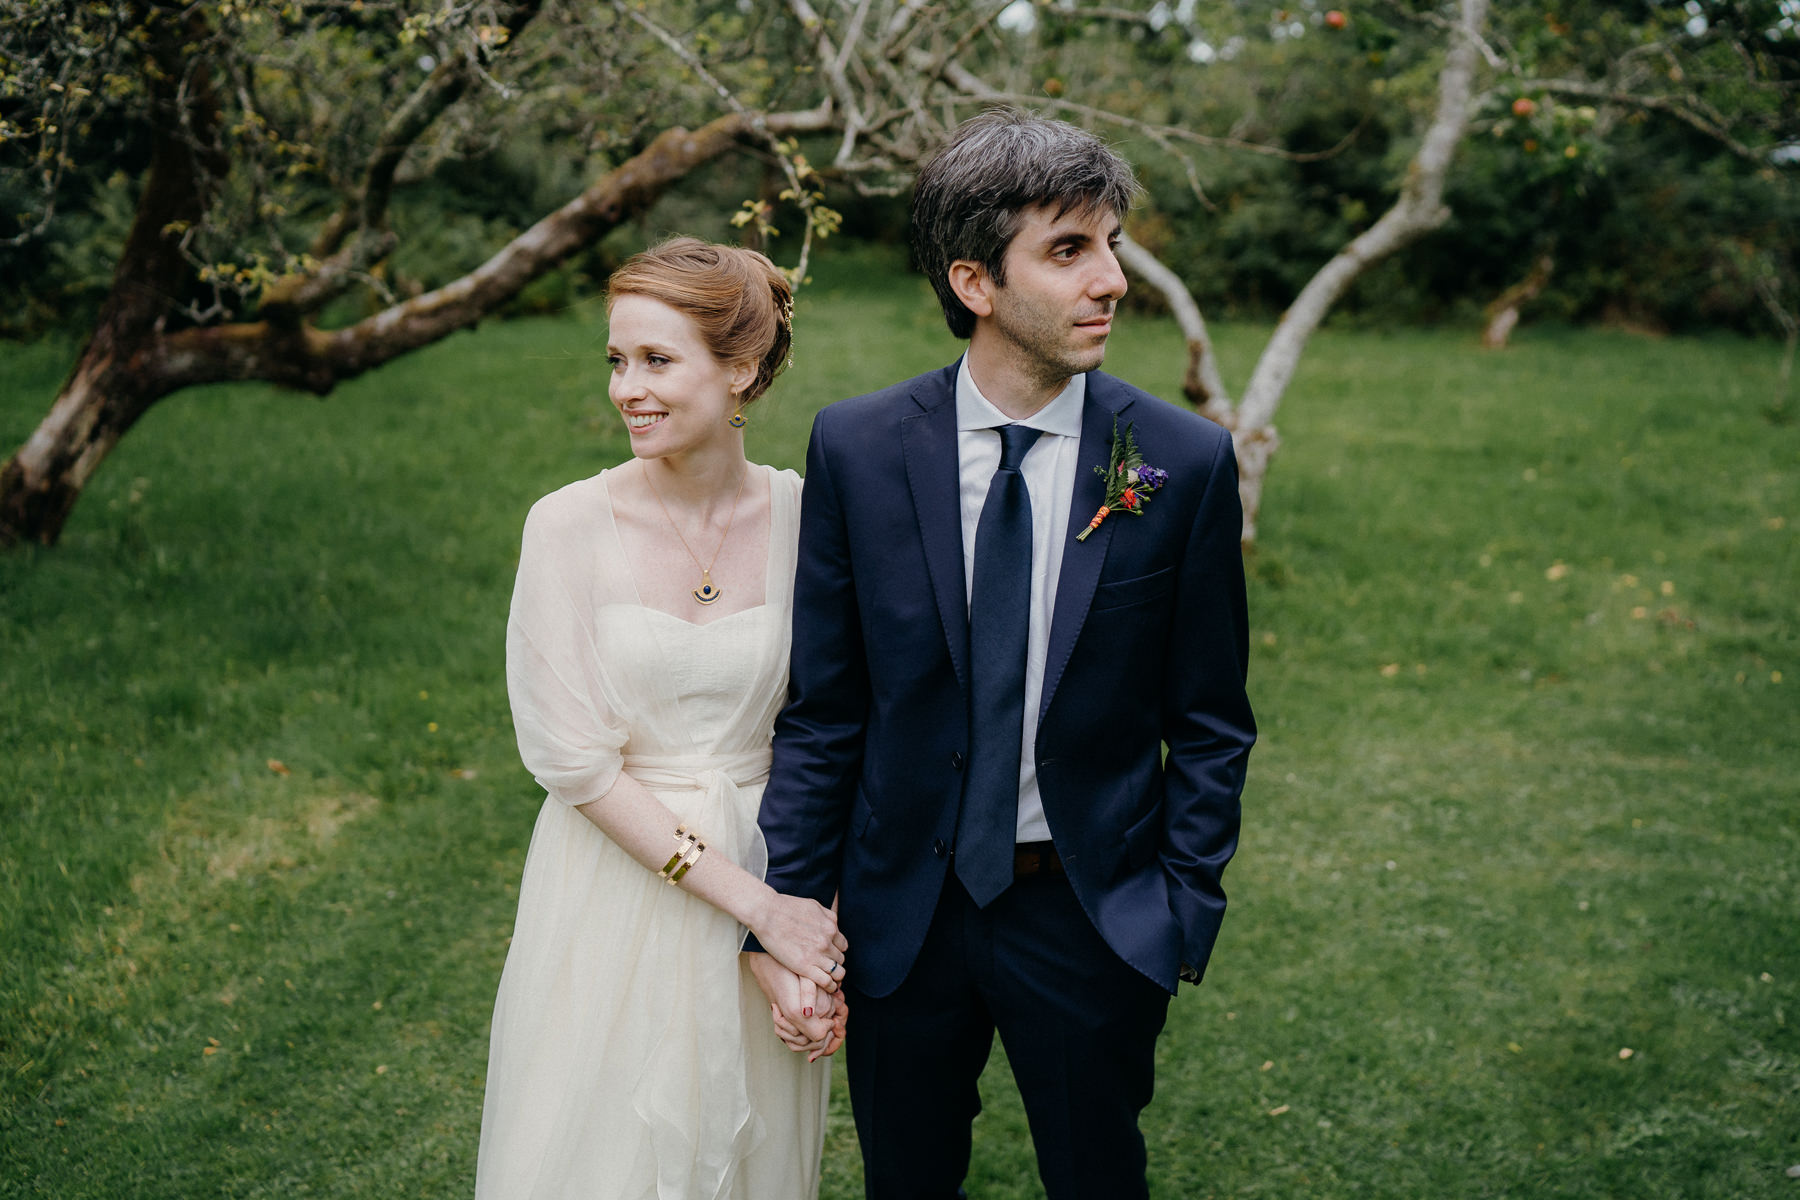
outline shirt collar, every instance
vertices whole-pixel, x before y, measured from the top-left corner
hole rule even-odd
[[[1086,374],[1079,373],[1072,376],[1063,390],[1046,405],[1028,418],[1016,422],[998,409],[982,394],[974,382],[964,355],[958,366],[956,385],[957,430],[962,431],[994,428],[1013,422],[1054,435],[1079,438],[1082,431],[1082,412],[1085,396]]]

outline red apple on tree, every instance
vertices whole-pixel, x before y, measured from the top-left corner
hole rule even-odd
[[[1537,111],[1538,106],[1535,101],[1527,97],[1522,96],[1515,99],[1511,106],[1511,110],[1516,117],[1529,117]]]
[[[1341,30],[1346,26],[1348,19],[1344,11],[1334,9],[1327,11],[1324,15],[1324,22],[1330,29]]]

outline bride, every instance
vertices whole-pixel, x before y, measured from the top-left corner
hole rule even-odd
[[[832,912],[809,900],[780,896],[761,881],[767,856],[756,823],[774,718],[785,696],[800,479],[745,460],[743,409],[765,391],[788,355],[792,299],[786,280],[761,254],[683,237],[633,257],[608,281],[610,396],[628,428],[634,458],[540,499],[527,518],[507,633],[507,680],[522,759],[546,792],[525,863],[514,933],[496,1000],[476,1181],[478,1200],[678,1200],[816,1197],[831,1054],[843,1038],[843,939]],[[738,955],[746,926],[770,955]],[[811,1009],[814,1020],[791,1023],[779,1014]]]

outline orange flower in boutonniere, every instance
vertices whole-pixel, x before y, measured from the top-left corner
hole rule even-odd
[[[1095,472],[1106,477],[1105,501],[1087,526],[1076,535],[1076,541],[1082,541],[1101,524],[1110,513],[1121,510],[1136,515],[1141,515],[1152,494],[1167,482],[1168,476],[1165,470],[1146,465],[1137,445],[1130,425],[1120,434],[1115,417],[1108,467],[1094,467]]]

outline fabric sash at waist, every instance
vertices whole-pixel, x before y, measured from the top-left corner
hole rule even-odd
[[[623,771],[648,789],[656,790],[693,789],[708,790],[714,778],[722,775],[740,788],[766,782],[770,772],[771,754],[767,748],[733,754],[713,755],[624,755]]]

